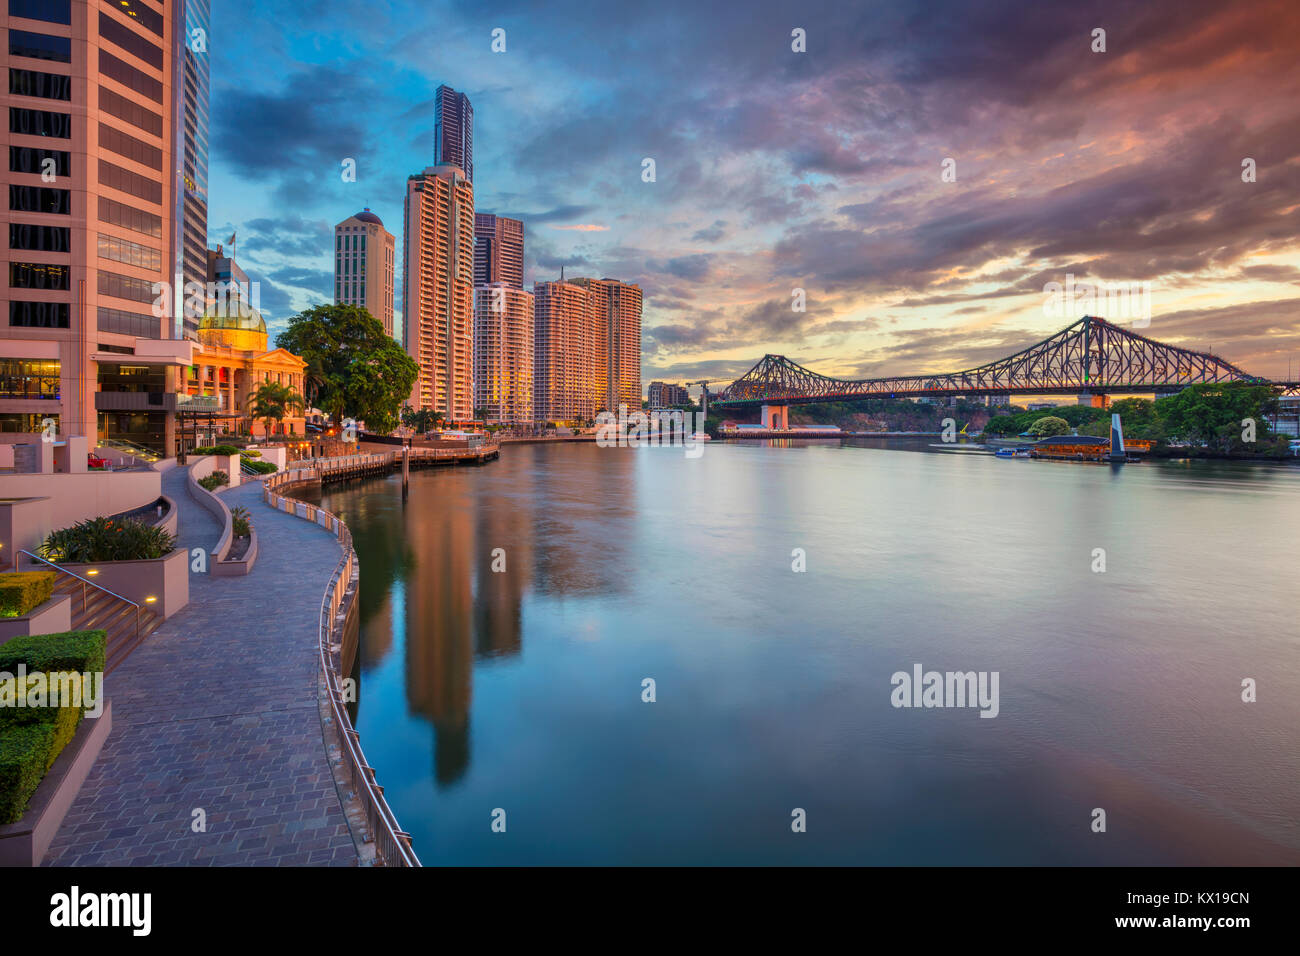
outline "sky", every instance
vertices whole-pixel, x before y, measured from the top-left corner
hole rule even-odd
[[[261,305],[274,333],[299,309],[332,300],[332,228],[367,205],[397,238],[399,311],[404,180],[433,162],[433,93],[441,82],[468,94],[475,110],[475,206],[525,221],[525,287],[560,274],[614,277],[641,286],[644,295],[643,380],[730,382],[771,352],[825,374],[853,378],[959,370],[1014,353],[1070,323],[1045,309],[1047,282],[1151,283],[1150,338],[1214,353],[1259,376],[1300,379],[1300,5],[1293,0],[1093,2],[678,2],[628,3],[212,0],[209,244],[238,233],[238,260],[261,287]],[[342,163],[356,160],[356,182],[343,182]],[[793,30],[804,30],[806,52],[794,52]],[[497,28],[504,30],[505,53],[491,50]],[[642,178],[645,158],[655,160],[655,181]],[[1242,181],[1246,159],[1254,160],[1254,182]],[[793,309],[795,288],[804,290],[805,311]]]

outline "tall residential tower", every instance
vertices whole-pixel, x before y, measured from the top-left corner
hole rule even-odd
[[[473,418],[473,328],[474,200],[473,187],[459,166],[436,165],[408,179],[404,223],[404,299],[403,346],[421,368],[409,402],[413,408],[442,412],[449,421],[467,421]]]
[[[466,180],[473,182],[473,108],[467,96],[445,85],[439,85],[435,98],[435,138],[434,165],[454,165],[461,169]]]
[[[175,258],[174,269],[181,291],[191,282],[205,283],[207,268],[207,238],[208,176],[210,0],[175,0],[178,24],[183,24],[183,32],[178,34],[178,54],[175,59],[173,87],[176,91],[173,124],[175,136],[174,151],[177,181],[173,218]],[[196,339],[200,315],[182,307],[173,309],[174,321],[173,336]],[[138,0],[134,3],[118,1],[115,5],[133,17],[139,17],[145,6]]]
[[[335,226],[335,303],[354,305],[366,308],[381,323],[389,337],[394,335],[394,290],[395,238],[384,227],[379,217],[366,208]]]
[[[486,213],[475,213],[475,285],[501,282],[518,289],[523,289],[524,233],[523,223],[519,220]]]

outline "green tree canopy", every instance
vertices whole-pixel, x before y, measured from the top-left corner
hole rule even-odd
[[[1225,452],[1252,449],[1243,439],[1244,421],[1253,420],[1256,443],[1268,437],[1269,427],[1264,415],[1274,412],[1278,390],[1272,385],[1258,385],[1246,381],[1215,384],[1200,384],[1187,387],[1175,395],[1159,400],[1156,405],[1168,437],[1193,442],[1204,442],[1212,449]]]
[[[272,434],[272,422],[282,421],[290,409],[305,409],[306,400],[289,386],[274,382],[263,382],[250,396],[248,402],[248,412],[250,416],[261,420],[265,423],[267,437]]]
[[[289,328],[277,336],[276,345],[304,358],[318,383],[315,388],[315,403],[339,425],[345,416],[363,420],[369,429],[378,432],[390,432],[398,423],[398,409],[407,398],[418,375],[418,366],[394,340],[384,332],[382,324],[365,309],[354,306],[337,304],[314,306],[291,318]]]
[[[1071,426],[1065,418],[1049,415],[1038,419],[1031,424],[1028,429],[1029,433],[1035,437],[1040,438],[1050,437],[1069,434]]]

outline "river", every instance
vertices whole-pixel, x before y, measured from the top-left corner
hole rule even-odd
[[[1300,631],[1296,610],[1300,469],[1277,465],[1159,462],[1113,466],[995,459],[989,455],[918,453],[920,442],[811,443],[789,447],[711,443],[697,459],[670,448],[604,449],[586,445],[507,445],[496,463],[413,473],[405,504],[398,476],[326,488],[322,503],[349,522],[362,566],[358,731],[388,799],[425,864],[1223,864],[1300,862]],[[997,716],[986,720],[977,707],[896,707],[893,674],[925,670],[998,674]],[[1245,679],[1255,681],[1257,701],[1242,701]]]

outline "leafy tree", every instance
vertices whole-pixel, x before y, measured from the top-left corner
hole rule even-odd
[[[1130,438],[1160,441],[1165,439],[1164,424],[1153,400],[1142,398],[1127,398],[1114,401],[1106,411],[1120,414],[1125,437]],[[1110,437],[1110,421],[1109,416],[1080,428],[1080,434],[1096,437]]]
[[[1038,419],[1029,426],[1028,430],[1031,435],[1037,438],[1042,438],[1068,434],[1071,426],[1065,418],[1049,415]]]
[[[407,405],[402,411],[402,423],[416,432],[422,434],[432,429],[445,419],[443,413],[426,409],[416,410]]]
[[[1278,391],[1275,387],[1247,382],[1232,382],[1191,385],[1173,396],[1159,400],[1155,403],[1169,437],[1194,442],[1203,442],[1212,450],[1227,452],[1247,450],[1256,451],[1269,434],[1265,415],[1274,412]],[[1253,420],[1256,441],[1254,445],[1243,441],[1244,421]]]
[[[315,404],[330,415],[335,425],[340,425],[345,416],[363,420],[375,432],[388,432],[397,425],[400,403],[408,397],[418,375],[418,365],[384,330],[382,324],[365,309],[357,306],[337,304],[314,306],[291,318],[289,328],[277,336],[277,346],[304,357],[320,383],[315,388]]]
[[[290,409],[304,410],[306,405],[306,400],[289,386],[274,382],[264,382],[251,394],[248,404],[248,410],[251,417],[263,420],[268,438],[272,433],[272,422],[282,421]]]

